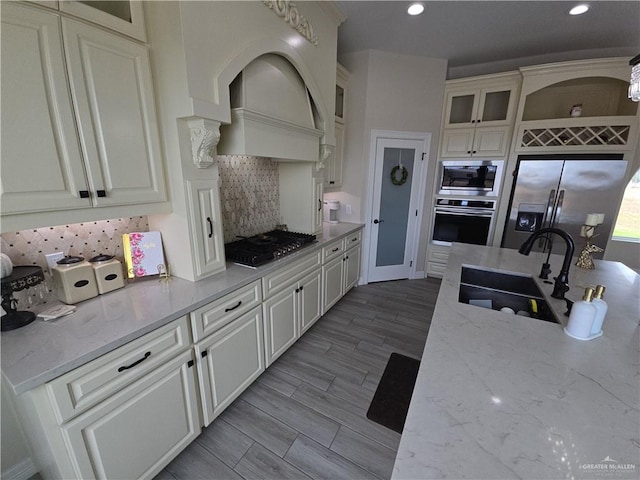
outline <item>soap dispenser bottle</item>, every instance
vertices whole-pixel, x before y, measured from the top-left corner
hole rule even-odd
[[[581,301],[575,302],[571,310],[568,323],[564,330],[566,334],[574,338],[582,340],[587,340],[591,339],[591,332],[597,311],[592,302],[592,297],[594,292],[593,288],[587,287],[585,291],[584,295]]]
[[[606,287],[602,285],[597,285],[595,291],[594,297],[592,301],[593,306],[596,307],[596,313],[593,324],[591,330],[591,336],[593,337],[602,335],[602,325],[608,309],[608,304],[604,301],[603,296]]]

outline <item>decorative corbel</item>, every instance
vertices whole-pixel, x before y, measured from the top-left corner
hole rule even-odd
[[[316,170],[318,171],[325,167],[325,162],[333,153],[335,147],[333,145],[325,144],[320,144],[320,153],[319,160],[316,164]]]
[[[209,168],[214,164],[217,153],[217,145],[220,139],[220,134],[219,130],[221,123],[219,122],[199,118],[187,121],[191,134],[191,145],[193,161],[198,168]]]

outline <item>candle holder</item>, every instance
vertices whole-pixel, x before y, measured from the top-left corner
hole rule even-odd
[[[595,269],[595,265],[593,260],[592,253],[599,253],[605,251],[600,247],[591,243],[592,239],[599,235],[595,233],[596,226],[592,225],[582,225],[580,236],[585,239],[585,245],[582,249],[575,264],[578,267],[585,269]]]

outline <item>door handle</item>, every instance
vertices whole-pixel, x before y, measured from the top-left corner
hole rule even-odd
[[[383,223],[385,221],[383,220],[374,219],[373,222],[375,224]]]

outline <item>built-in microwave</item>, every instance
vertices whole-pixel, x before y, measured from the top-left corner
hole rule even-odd
[[[439,171],[439,176],[438,195],[463,195],[486,196],[498,196],[500,186],[502,179],[504,163],[499,160],[448,160],[440,162]]]

